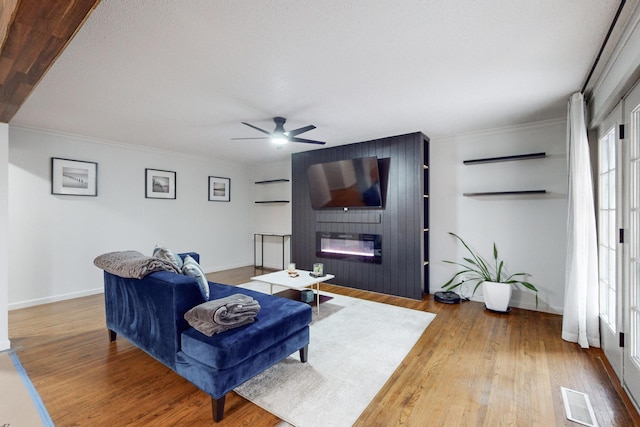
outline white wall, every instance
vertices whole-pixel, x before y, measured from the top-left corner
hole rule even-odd
[[[563,119],[431,141],[430,162],[430,276],[431,292],[437,291],[458,270],[441,260],[461,261],[464,251],[447,232],[456,232],[486,258],[492,258],[492,244],[495,242],[511,273],[526,272],[531,274],[530,280],[539,290],[539,310],[559,313],[563,311],[566,238],[566,121]],[[546,151],[547,157],[543,159],[473,165],[463,165],[463,160],[521,154]],[[527,190],[546,189],[548,194],[541,196],[464,197],[461,193],[490,191]],[[514,292],[512,306],[535,309],[535,300],[531,293]],[[481,289],[475,295],[481,301]]]
[[[254,181],[291,177],[290,160],[251,168],[222,161],[198,159],[178,154],[160,152],[53,133],[10,127],[9,162],[9,265],[9,309],[99,292],[102,288],[102,272],[91,264],[96,255],[109,251],[132,249],[148,254],[156,243],[181,251],[194,250],[201,253],[203,269],[211,271],[253,264],[253,232],[291,233],[291,204],[257,205],[253,201],[265,198],[291,198],[291,184],[254,185]],[[488,257],[494,240],[511,270],[532,273],[531,281],[540,289],[540,310],[561,312],[563,304],[566,206],[565,149],[565,121],[560,120],[431,141],[431,291],[435,292],[455,270],[441,260],[459,259],[463,253],[446,232],[455,231]],[[50,157],[59,157],[99,162],[99,197],[55,196],[50,194]],[[145,167],[177,171],[177,200],[144,199],[144,171]],[[468,166],[461,164],[464,159],[526,153],[546,150],[547,159]],[[209,175],[231,177],[231,203],[207,202],[207,179]],[[546,188],[549,195],[534,198],[502,197],[476,198],[463,197],[462,192]],[[281,247],[277,239],[265,242],[265,266],[281,267]],[[534,308],[532,295],[514,293],[513,306]],[[285,264],[289,262],[289,246],[286,242]]]
[[[266,233],[291,234],[292,226],[292,213],[291,203],[279,203],[275,204],[255,204],[254,213],[253,229],[255,233]],[[291,163],[290,158],[282,162],[275,162],[257,166],[252,169],[252,182],[280,179],[291,179]],[[253,184],[253,200],[286,200],[291,201],[291,182],[277,183],[257,185]],[[282,241],[280,237],[265,237],[264,242],[264,267],[282,269]],[[290,261],[290,238],[285,238],[284,244],[285,248],[284,259],[285,267]],[[257,256],[257,263],[260,264],[261,246],[259,242],[256,246]]]
[[[252,181],[247,167],[227,161],[197,158],[175,153],[162,152],[55,133],[32,130],[9,126],[9,265],[9,309],[85,295],[102,291],[102,271],[93,265],[93,259],[104,252],[124,250],[136,250],[149,255],[156,244],[166,246],[175,251],[195,251],[201,253],[201,265],[205,271],[215,271],[252,264]],[[98,197],[63,196],[51,194],[50,173],[51,157],[98,162]],[[177,200],[146,199],[144,189],[145,168],[176,171]],[[208,175],[231,178],[231,202],[208,202]]]
[[[10,343],[8,335],[8,308],[9,282],[8,267],[9,263],[8,254],[9,243],[8,238],[8,165],[9,139],[9,126],[5,123],[0,123],[0,351],[10,348]]]

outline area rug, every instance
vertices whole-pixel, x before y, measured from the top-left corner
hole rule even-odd
[[[0,352],[0,426],[54,426],[52,421],[41,399],[20,362],[17,355],[12,351]]]
[[[300,363],[298,352],[240,386],[235,392],[292,425],[297,427],[330,426],[351,426],[379,391],[415,344],[431,321],[435,318],[435,314],[333,294],[321,292],[334,298],[321,305],[319,317],[314,308],[310,334],[309,358],[307,363]],[[269,293],[269,286],[258,281],[239,286]]]

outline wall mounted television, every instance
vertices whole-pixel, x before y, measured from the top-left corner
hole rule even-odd
[[[349,208],[383,208],[382,189],[377,157],[364,157],[309,165],[307,172],[311,202],[313,210]]]

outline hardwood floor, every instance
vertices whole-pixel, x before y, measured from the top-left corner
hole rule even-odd
[[[436,317],[404,361],[357,421],[356,426],[576,426],[565,418],[560,390],[562,386],[588,393],[600,426],[638,426],[640,418],[621,391],[619,383],[607,374],[608,365],[599,349],[584,350],[560,338],[561,316],[515,309],[508,316],[488,313],[480,303],[468,302],[458,305],[437,304],[429,295],[421,302],[323,284],[321,290],[436,313]],[[128,425],[179,426],[213,425],[209,397],[173,372],[122,338],[110,345],[104,321],[103,295],[98,295],[11,311],[9,315],[9,332],[12,345],[45,404],[56,426],[119,426]],[[275,426],[279,419],[231,392],[227,398],[225,418],[218,426]],[[208,275],[209,280],[232,284],[244,283],[262,270],[246,267]],[[310,361],[314,351],[310,346]]]

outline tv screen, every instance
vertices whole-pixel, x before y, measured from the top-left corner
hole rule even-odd
[[[382,199],[378,161],[377,157],[366,157],[325,163],[312,164],[307,170],[312,207],[314,210],[338,208],[382,208]]]

